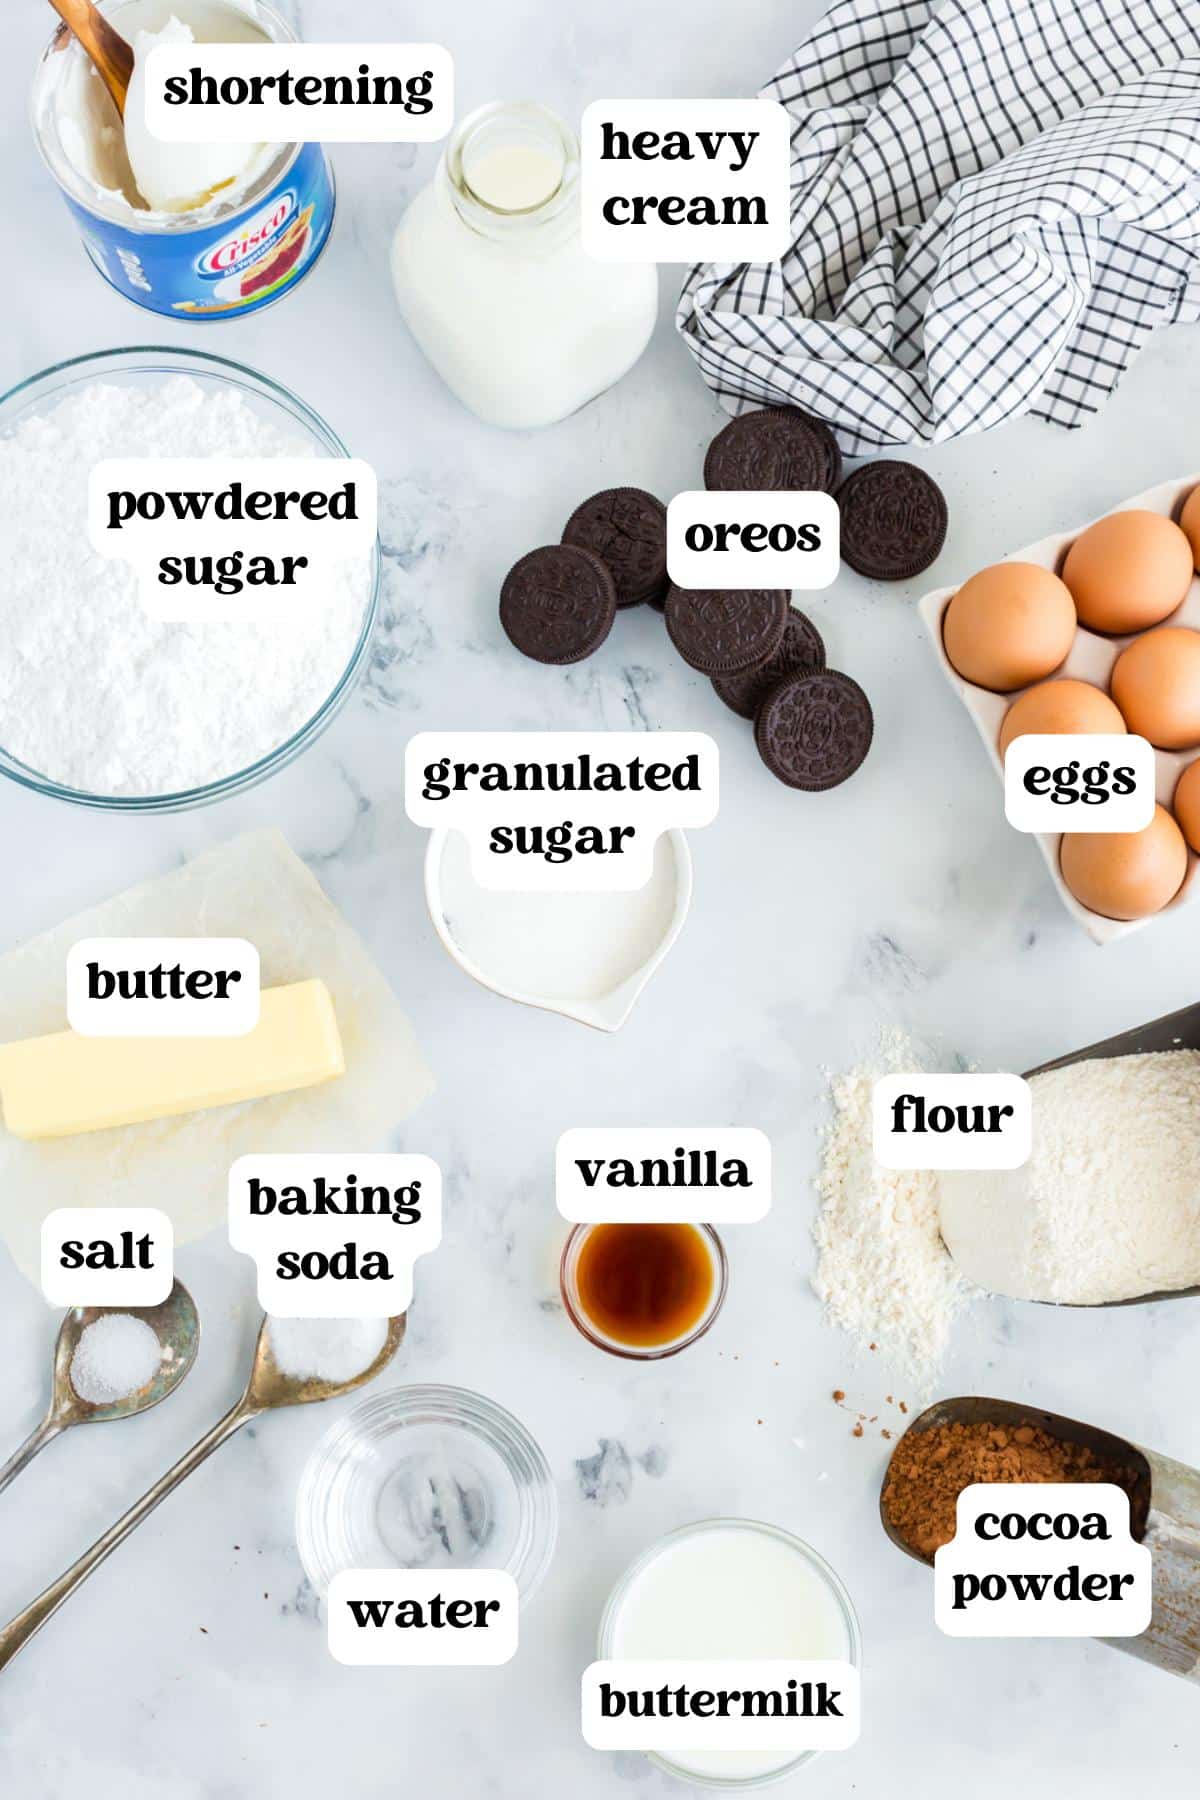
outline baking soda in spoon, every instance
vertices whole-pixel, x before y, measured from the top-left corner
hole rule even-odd
[[[127,97],[124,117],[126,154],[139,192],[151,208],[159,211],[184,212],[201,207],[222,190],[234,184],[263,147],[257,143],[225,143],[167,142],[151,135],[146,122],[146,59],[156,46],[195,43],[193,28],[173,15],[159,31],[139,30],[134,40],[135,63]]]

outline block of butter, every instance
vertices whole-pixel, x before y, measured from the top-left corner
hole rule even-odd
[[[239,1037],[151,1038],[83,1037],[69,1030],[0,1045],[0,1102],[8,1131],[23,1139],[55,1138],[129,1125],[275,1095],[323,1083],[344,1074],[344,1057],[332,998],[323,980],[309,980],[262,990],[259,1022],[252,1031]]]

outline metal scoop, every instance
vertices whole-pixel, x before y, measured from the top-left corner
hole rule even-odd
[[[109,1306],[71,1309],[63,1318],[56,1344],[51,1401],[44,1419],[0,1470],[0,1491],[7,1487],[49,1442],[71,1426],[128,1418],[155,1406],[175,1390],[194,1364],[199,1341],[200,1321],[190,1293],[177,1279],[167,1299],[156,1307],[142,1308]],[[79,1397],[71,1382],[71,1367],[80,1338],[87,1327],[106,1314],[129,1314],[148,1324],[159,1340],[161,1359],[157,1371],[145,1385],[120,1398],[106,1403],[93,1403]]]
[[[391,1318],[385,1344],[372,1362],[352,1378],[338,1382],[288,1376],[277,1367],[271,1350],[268,1320],[264,1317],[258,1336],[253,1364],[244,1393],[231,1409],[83,1555],[0,1632],[0,1666],[1,1670],[91,1573],[156,1507],[238,1429],[268,1410],[334,1398],[358,1388],[378,1375],[391,1362],[405,1334],[406,1315]]]
[[[1026,1072],[1025,1079],[1087,1061],[1182,1050],[1200,1050],[1200,1004],[1195,1004],[1055,1059]],[[1028,1303],[1052,1305],[1129,1306],[1148,1304],[1164,1300],[1189,1299],[1200,1295],[1200,1285],[1183,1288],[1150,1292],[1119,1300],[1085,1303],[1034,1301]],[[946,1243],[953,1258],[953,1246]]]
[[[1138,1637],[1099,1640],[1193,1682],[1200,1682],[1200,1472],[1089,1424],[1016,1403],[969,1395],[940,1401],[915,1417],[892,1449],[893,1458],[908,1435],[948,1424],[1032,1425],[1064,1441],[1088,1447],[1101,1463],[1128,1466],[1136,1473],[1130,1501],[1131,1536],[1151,1549],[1153,1609],[1149,1628]],[[880,1516],[884,1531],[892,1543],[916,1560],[932,1566],[933,1558],[915,1549],[892,1527],[882,1501],[890,1464],[880,1494]]]

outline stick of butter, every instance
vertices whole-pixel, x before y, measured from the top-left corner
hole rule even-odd
[[[7,1130],[23,1139],[54,1138],[128,1125],[274,1095],[323,1083],[344,1074],[344,1057],[332,999],[323,980],[315,979],[262,990],[259,1021],[252,1031],[239,1037],[149,1038],[83,1037],[70,1030],[0,1045],[0,1098]]]

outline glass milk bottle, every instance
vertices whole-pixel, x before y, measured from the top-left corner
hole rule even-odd
[[[613,384],[638,360],[650,339],[657,312],[657,272],[654,264],[607,264],[586,256],[580,239],[579,150],[575,136],[552,112],[534,103],[498,103],[478,109],[457,127],[431,183],[417,195],[399,224],[392,248],[392,275],[401,313],[426,356],[461,402],[488,424],[511,428],[542,427],[567,416]]]

